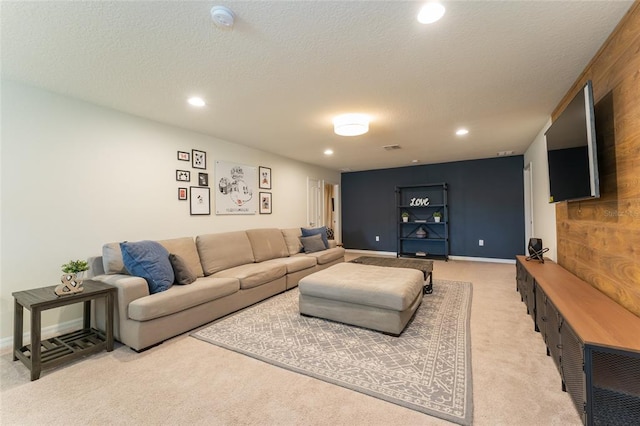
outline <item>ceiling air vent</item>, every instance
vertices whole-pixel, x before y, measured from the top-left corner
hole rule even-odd
[[[498,151],[496,155],[499,157],[505,156],[509,156],[514,154],[514,151],[500,151],[499,153]]]
[[[394,144],[396,145],[391,145],[383,146],[383,147],[386,151],[390,151],[397,150],[401,149],[400,145]]]

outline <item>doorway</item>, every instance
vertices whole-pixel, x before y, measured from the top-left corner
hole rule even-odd
[[[340,208],[340,185],[309,177],[307,179],[307,226],[312,227],[317,227],[324,226],[333,229],[335,241],[341,243]]]

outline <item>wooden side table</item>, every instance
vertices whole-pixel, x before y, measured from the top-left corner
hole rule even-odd
[[[84,292],[61,296],[57,296],[54,291],[57,286],[52,286],[16,292],[12,293],[14,300],[14,334],[13,361],[20,360],[31,372],[31,380],[37,380],[40,376],[42,369],[51,368],[84,356],[104,350],[112,351],[114,346],[113,325],[113,311],[116,292],[116,288],[110,285],[90,280],[83,281]],[[41,311],[82,302],[84,302],[83,325],[82,329],[56,337],[41,341]],[[107,316],[105,332],[90,327],[91,300],[104,299]],[[31,311],[31,344],[23,346],[23,308]]]

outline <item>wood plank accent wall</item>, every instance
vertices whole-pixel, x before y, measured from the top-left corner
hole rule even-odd
[[[552,114],[552,120],[556,119],[568,103],[588,80],[592,80],[596,107],[596,120],[601,198],[587,201],[558,203],[556,207],[558,264],[599,290],[640,318],[640,0],[637,0]]]

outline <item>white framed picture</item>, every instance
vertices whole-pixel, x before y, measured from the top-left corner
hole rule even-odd
[[[211,211],[210,206],[210,188],[206,187],[198,187],[190,186],[190,215],[210,215]]]
[[[256,177],[256,167],[234,163],[220,161],[216,161],[215,166],[215,206],[217,215],[256,214],[257,206],[256,187],[255,189]]]

